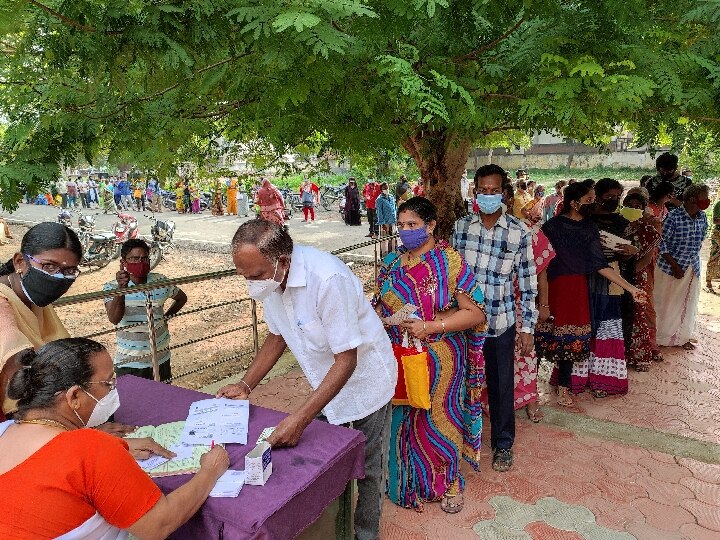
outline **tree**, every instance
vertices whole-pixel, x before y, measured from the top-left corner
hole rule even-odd
[[[404,148],[416,163],[442,216],[439,231],[447,236],[454,219],[463,212],[458,183],[471,149],[488,138],[512,132],[548,129],[590,144],[603,143],[618,125],[625,123],[651,138],[665,126],[677,124],[678,118],[690,118],[712,128],[720,119],[718,3],[700,0],[645,2],[638,0],[510,0],[503,2],[467,0],[295,0],[271,3],[264,0],[178,0],[173,2],[64,0],[46,3],[0,0],[0,42],[4,50],[0,67],[0,102],[8,122],[0,159],[2,205],[12,208],[24,190],[51,180],[59,165],[83,154],[88,160],[104,150],[108,155],[173,156],[191,137],[245,141],[261,139],[276,148],[294,147],[320,135],[329,149],[370,154]]]

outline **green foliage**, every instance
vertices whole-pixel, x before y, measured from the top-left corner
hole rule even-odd
[[[510,0],[503,2],[468,0],[174,0],[170,3],[147,0],[47,0],[47,4],[0,0],[0,117],[8,124],[0,142],[0,205],[12,209],[26,189],[35,191],[53,180],[64,165],[105,156],[111,165],[130,164],[171,177],[179,163],[190,162],[204,175],[221,164],[225,149],[216,144],[221,140],[255,146],[250,159],[260,170],[279,163],[277,156],[292,150],[301,158],[281,172],[287,177],[307,168],[325,172],[328,155],[349,154],[358,175],[394,176],[408,166],[388,166],[407,148],[423,176],[441,183],[448,180],[448,159],[460,160],[474,145],[522,143],[532,131],[547,129],[589,144],[602,143],[622,123],[636,130],[641,139],[655,145],[664,132],[680,141],[679,118],[687,118],[715,137],[720,127],[720,3],[706,0],[664,0],[649,3],[639,0]],[[377,160],[384,153],[393,159]]]

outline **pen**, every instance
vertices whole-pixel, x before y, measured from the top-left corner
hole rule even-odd
[[[214,440],[212,440],[211,443],[211,449],[215,448],[214,447]]]

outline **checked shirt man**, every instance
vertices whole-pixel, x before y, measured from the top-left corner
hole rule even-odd
[[[501,472],[509,470],[512,465],[512,450],[515,434],[514,391],[514,352],[516,333],[515,291],[514,282],[518,281],[522,315],[520,342],[522,355],[530,354],[534,345],[534,329],[538,315],[535,303],[537,292],[537,278],[532,246],[532,233],[521,221],[501,211],[502,188],[507,176],[505,171],[497,165],[486,165],[477,170],[474,180],[479,213],[464,217],[456,222],[451,242],[472,268],[484,293],[489,327],[484,347],[485,369],[491,427],[491,444],[493,451],[493,469]]]

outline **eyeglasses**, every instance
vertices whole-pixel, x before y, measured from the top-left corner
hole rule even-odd
[[[66,267],[62,267],[54,263],[46,263],[35,258],[28,254],[24,254],[25,258],[34,262],[40,265],[40,269],[44,272],[51,275],[56,275],[60,274],[67,278],[76,278],[81,272],[77,266]]]
[[[147,256],[138,257],[136,256],[131,256],[129,257],[125,257],[126,262],[132,263],[145,262],[149,262],[151,257]]]
[[[109,381],[89,381],[85,384],[103,384],[109,387],[111,391],[117,388],[117,377],[118,376],[114,375],[113,376]]]

